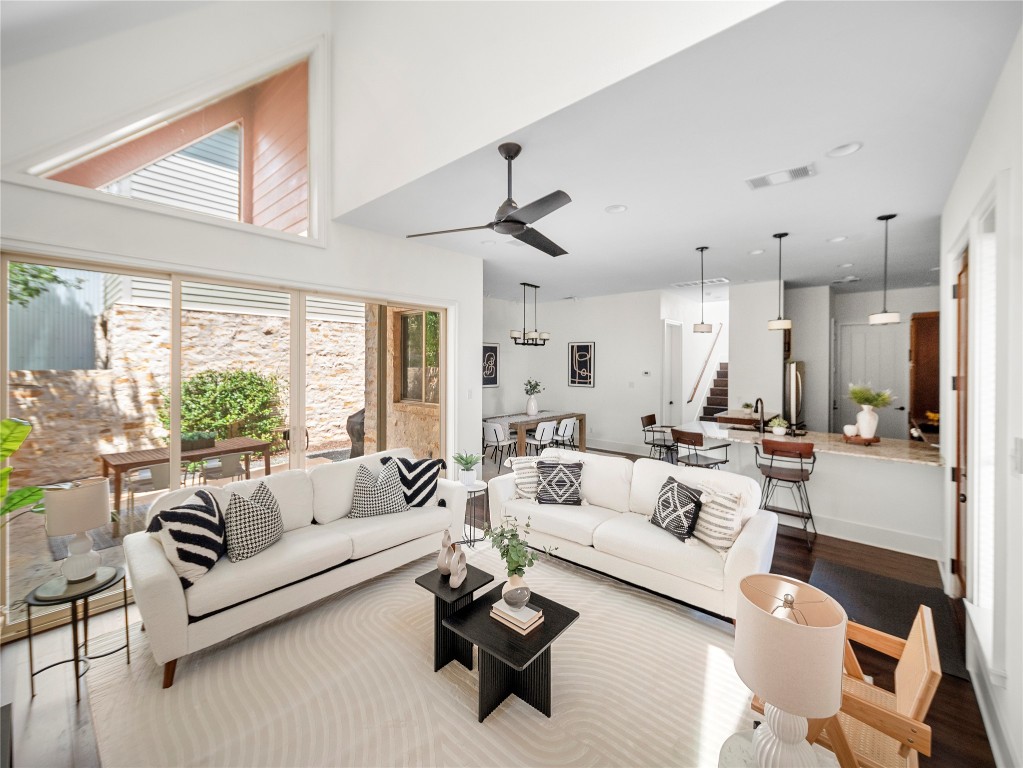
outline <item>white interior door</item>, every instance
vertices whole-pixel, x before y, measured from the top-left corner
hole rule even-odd
[[[899,323],[890,325],[842,324],[839,328],[838,359],[838,376],[833,396],[837,404],[836,430],[847,424],[854,424],[860,408],[848,398],[849,383],[868,384],[874,389],[890,389],[896,398],[891,406],[877,410],[879,417],[877,436],[898,439],[908,439],[907,420],[905,408],[908,403],[909,372],[908,367],[909,323]]]
[[[677,425],[684,423],[684,404],[685,394],[683,390],[682,369],[682,357],[683,327],[679,324],[669,322],[665,324],[666,336],[664,367],[665,374],[665,392],[662,413],[658,415],[659,423]]]

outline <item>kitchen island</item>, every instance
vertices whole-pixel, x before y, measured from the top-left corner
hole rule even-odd
[[[842,434],[810,432],[797,438],[766,435],[768,439],[792,442],[812,442],[818,458],[807,488],[818,533],[942,561],[946,558],[942,543],[945,539],[944,496],[948,473],[943,470],[943,460],[937,448],[917,441],[882,438],[879,443],[866,446],[844,442]],[[764,437],[758,431],[730,428],[707,422],[688,425],[710,437],[727,440],[735,444],[724,470],[746,475],[760,482],[761,475],[755,461],[754,446],[758,446]],[[773,504],[793,506],[785,491],[776,492]],[[778,522],[783,525],[800,525],[797,518],[781,515]]]

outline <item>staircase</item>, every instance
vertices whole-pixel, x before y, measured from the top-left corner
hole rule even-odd
[[[726,410],[728,406],[728,362],[721,362],[707,396],[699,421],[715,422],[717,414]]]

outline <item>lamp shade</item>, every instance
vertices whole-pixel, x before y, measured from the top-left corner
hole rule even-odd
[[[896,312],[886,312],[875,313],[868,316],[868,323],[871,325],[875,325],[896,324],[901,322],[901,318],[900,313]]]
[[[67,489],[56,488],[45,490],[44,497],[46,528],[48,536],[63,536],[75,534],[105,525],[110,519],[110,495],[108,478],[98,478],[83,481]]]
[[[755,574],[744,579],[740,585],[736,617],[734,663],[738,675],[753,692],[783,711],[808,718],[827,718],[835,714],[841,706],[843,663],[847,618],[844,609],[824,592],[804,582],[774,574]]]
[[[768,321],[768,330],[787,330],[792,328],[792,323],[791,319],[781,318]]]

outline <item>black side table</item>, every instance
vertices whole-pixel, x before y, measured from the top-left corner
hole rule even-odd
[[[79,582],[68,582],[65,577],[54,578],[33,590],[26,598],[31,695],[35,695],[34,676],[61,664],[74,662],[76,693],[76,702],[80,700],[79,679],[88,671],[90,658],[101,658],[126,649],[127,663],[130,664],[130,651],[128,631],[128,609],[125,572],[123,567],[101,566],[92,578]],[[49,607],[70,602],[73,652],[73,657],[50,664],[38,671],[34,670],[34,661],[32,641],[32,606]],[[125,621],[125,644],[110,651],[90,656],[88,652],[88,620],[89,614],[88,601],[90,597],[106,590],[120,580],[122,584],[124,617]],[[78,638],[78,615],[77,604],[80,599],[84,602],[83,621],[84,642],[80,644]]]
[[[473,601],[473,592],[495,580],[493,575],[467,564],[468,573],[462,584],[456,589],[452,589],[448,583],[449,577],[441,575],[437,568],[417,578],[415,583],[435,594],[434,639],[435,673],[452,660],[456,660],[469,670],[473,670],[473,644],[447,629],[442,623],[446,617],[468,605]]]

